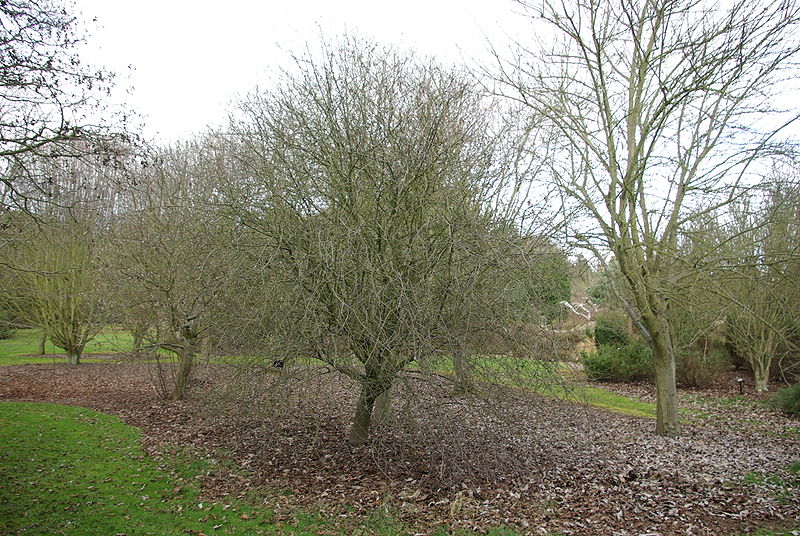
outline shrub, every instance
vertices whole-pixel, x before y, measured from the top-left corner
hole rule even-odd
[[[677,381],[684,385],[692,387],[707,387],[719,373],[724,371],[730,364],[730,360],[724,348],[713,348],[706,352],[697,348],[690,348],[679,353],[676,357],[676,371]]]
[[[599,346],[603,345],[616,346],[626,346],[632,342],[632,338],[627,327],[627,316],[622,311],[609,311],[603,313],[597,317],[594,332],[595,343]]]
[[[634,341],[622,346],[614,346],[606,344],[599,345],[596,352],[584,355],[584,364],[587,375],[591,380],[604,381],[629,382],[653,378],[653,369],[650,349],[639,341]]]
[[[781,390],[775,395],[775,401],[782,410],[788,413],[796,415],[800,415],[800,380],[789,387]]]
[[[13,335],[13,331],[11,323],[11,315],[4,311],[0,311],[0,340],[9,338]]]

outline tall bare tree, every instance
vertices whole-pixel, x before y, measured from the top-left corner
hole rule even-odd
[[[573,234],[581,245],[594,250],[602,259],[611,253],[618,264],[628,300],[628,311],[652,347],[655,369],[657,397],[657,434],[679,434],[678,404],[675,383],[675,352],[667,312],[674,289],[683,274],[674,272],[678,231],[702,199],[709,211],[737,196],[755,160],[777,150],[778,132],[795,117],[779,113],[777,93],[786,88],[787,72],[798,52],[798,5],[795,1],[752,2],[744,0],[722,3],[700,0],[518,0],[526,15],[554,32],[555,41],[536,48],[517,47],[516,57],[498,61],[504,93],[528,106],[536,120],[545,122],[551,128],[540,135],[535,151],[549,150],[553,177],[568,199],[578,206],[588,218],[576,224]]]
[[[3,245],[2,263],[15,275],[16,285],[4,290],[13,296],[22,315],[33,325],[41,328],[40,353],[44,352],[44,340],[48,338],[67,353],[68,363],[77,364],[86,343],[94,337],[106,320],[107,305],[98,266],[98,252],[118,202],[117,168],[108,165],[103,157],[79,159],[68,157],[38,156],[32,153],[25,156],[26,167],[34,174],[48,178],[46,199],[27,198],[26,211],[11,209],[5,215],[5,236],[10,239]]]
[[[2,204],[19,203],[29,196],[39,197],[46,196],[47,176],[32,176],[26,164],[28,155],[47,156],[74,156],[107,152],[105,145],[107,127],[101,127],[98,111],[105,106],[103,100],[110,90],[113,75],[101,69],[93,69],[82,62],[78,52],[84,36],[75,16],[70,11],[72,6],[56,0],[7,0],[0,3],[0,200]],[[24,187],[19,183],[22,177],[30,179]],[[108,125],[109,116],[102,121]]]
[[[95,337],[106,321],[106,303],[99,285],[100,278],[97,271],[95,230],[81,222],[73,221],[49,222],[45,225],[31,230],[26,244],[15,247],[19,259],[16,265],[24,271],[19,275],[24,287],[22,299],[23,309],[32,316],[31,320],[56,346],[64,349],[67,364],[78,365],[85,345]]]

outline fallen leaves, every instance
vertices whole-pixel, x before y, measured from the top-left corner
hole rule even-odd
[[[395,420],[378,428],[371,444],[353,449],[345,441],[353,400],[349,384],[330,375],[302,378],[298,388],[270,391],[267,385],[222,403],[196,391],[196,402],[167,402],[156,400],[144,365],[89,365],[72,367],[57,365],[31,365],[0,368],[0,398],[50,401],[87,406],[118,415],[143,431],[143,444],[152,455],[179,447],[223,463],[212,464],[202,479],[203,500],[214,502],[229,496],[247,498],[256,489],[260,504],[275,511],[275,522],[290,522],[298,508],[316,511],[346,523],[380,509],[425,533],[442,524],[466,530],[482,530],[504,524],[530,532],[625,536],[741,533],[748,528],[783,523],[800,517],[799,488],[777,489],[766,480],[745,482],[747,474],[781,474],[790,463],[800,460],[800,445],[786,430],[796,429],[799,424],[753,403],[722,404],[720,391],[694,392],[684,397],[689,412],[683,438],[664,438],[652,435],[652,421],[529,396],[497,398],[497,403],[480,397],[448,398],[432,384],[397,389]],[[200,370],[207,386],[216,383],[215,370]],[[283,375],[272,374],[265,381],[283,381]],[[637,386],[639,396],[648,397],[647,387]]]

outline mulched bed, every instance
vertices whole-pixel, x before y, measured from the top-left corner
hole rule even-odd
[[[345,442],[354,401],[353,386],[339,376],[301,369],[237,378],[227,366],[198,367],[190,402],[160,401],[151,383],[152,368],[139,364],[92,363],[74,367],[57,364],[0,367],[0,399],[49,401],[83,406],[120,416],[126,422],[142,429],[144,447],[152,455],[181,448],[228,461],[202,480],[207,499],[223,501],[229,496],[257,496],[281,518],[290,521],[298,508],[329,514],[345,526],[381,509],[425,535],[442,526],[482,531],[494,526],[507,525],[532,534],[627,535],[731,535],[762,527],[800,525],[800,481],[787,472],[789,464],[800,461],[800,422],[777,413],[750,396],[731,403],[720,397],[733,395],[730,389],[682,391],[686,420],[681,438],[655,437],[653,421],[509,391],[496,398],[485,395],[451,399],[445,385],[410,374],[394,395],[393,418],[376,428],[371,444],[356,449]],[[615,386],[615,390],[652,399],[652,388]],[[777,475],[784,484],[772,483],[758,475]]]

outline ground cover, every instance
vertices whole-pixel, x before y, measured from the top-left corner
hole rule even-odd
[[[347,446],[345,433],[353,401],[347,383],[316,368],[309,377],[291,368],[224,391],[219,366],[199,368],[192,401],[181,403],[157,401],[150,386],[147,366],[106,364],[71,367],[59,364],[3,367],[0,371],[0,399],[48,400],[84,405],[113,414],[141,428],[144,451],[157,459],[178,449],[221,460],[198,478],[204,503],[221,504],[235,500],[250,501],[273,512],[272,521],[294,526],[308,514],[336,522],[317,531],[377,533],[387,526],[400,533],[433,533],[439,530],[487,530],[502,526],[515,527],[519,532],[592,535],[687,534],[731,535],[766,527],[799,528],[791,522],[800,515],[799,498],[792,472],[800,458],[798,442],[782,432],[798,423],[762,405],[748,409],[748,419],[769,425],[775,433],[765,435],[763,426],[729,419],[737,415],[737,405],[706,404],[701,392],[689,407],[705,415],[689,414],[684,437],[673,439],[652,436],[652,421],[540,397],[504,400],[500,408],[479,397],[445,398],[413,375],[395,395],[395,418],[379,428],[372,444],[355,449]],[[284,390],[290,378],[301,388]]]
[[[573,371],[568,365],[499,356],[487,356],[474,359],[474,366],[478,377],[486,381],[499,382],[505,377],[508,385],[518,385],[545,395],[604,408],[608,410],[630,415],[655,418],[655,405],[593,387],[573,383],[570,379],[562,380],[560,376],[570,376]],[[32,329],[16,330],[12,338],[0,341],[0,366],[11,365],[52,363],[63,361],[63,354],[48,341],[46,356],[36,355],[40,330]],[[132,337],[126,331],[116,328],[110,328],[105,330],[89,343],[82,359],[89,362],[130,350],[132,346]],[[264,361],[254,356],[214,356],[213,361],[218,363],[240,365]],[[443,358],[426,363],[426,368],[442,374],[452,375],[452,360]],[[326,366],[323,362],[313,359],[297,359],[295,363],[313,366]]]
[[[228,534],[256,535],[277,534],[315,535],[330,534],[374,534],[389,536],[408,533],[406,525],[378,510],[357,523],[346,526],[307,512],[277,519],[273,511],[263,505],[264,494],[252,490],[241,499],[205,500],[199,484],[204,475],[212,474],[220,460],[185,451],[178,447],[169,449],[169,454],[152,458],[143,453],[139,429],[123,423],[116,417],[84,408],[43,403],[0,401],[0,517],[0,529],[5,534],[45,535],[56,534],[127,536],[137,534],[177,535]],[[490,529],[489,533],[498,536],[514,536],[513,531]]]

